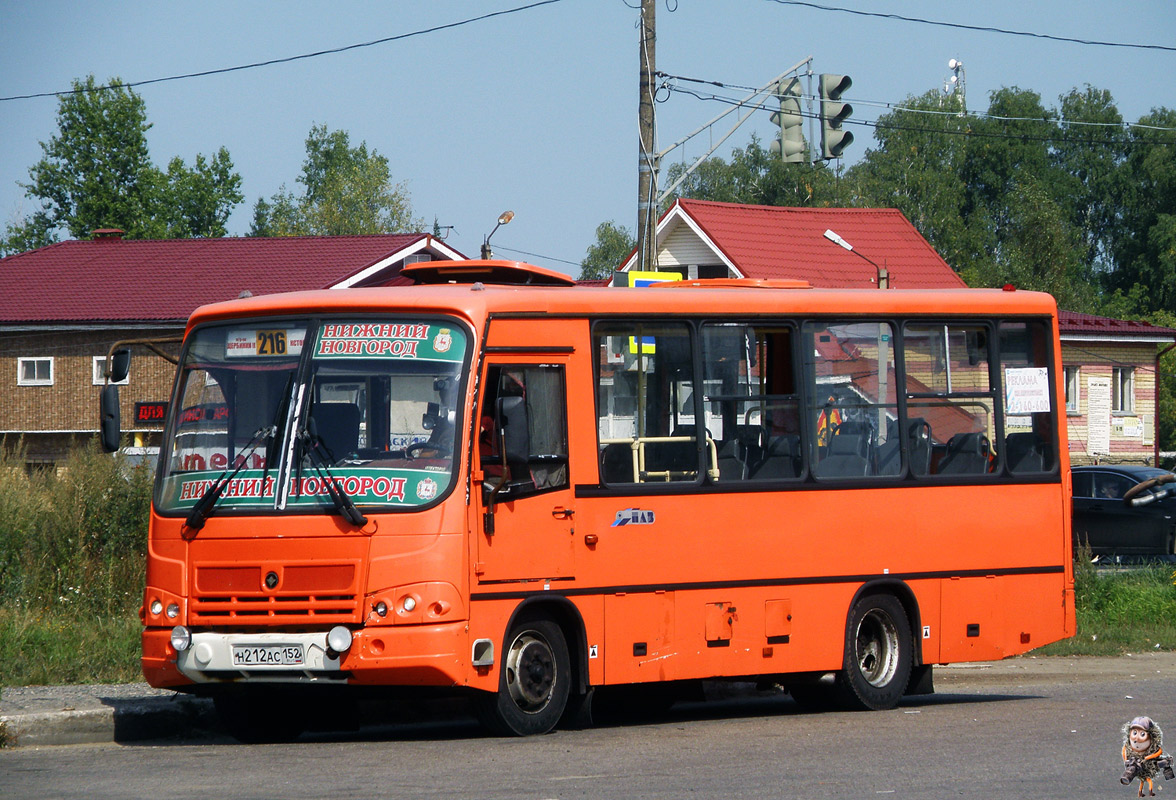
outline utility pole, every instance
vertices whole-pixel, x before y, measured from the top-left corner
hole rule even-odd
[[[642,0],[640,30],[639,122],[638,213],[636,236],[637,240],[638,270],[652,270],[655,264],[656,184],[657,160],[654,148],[654,93],[656,89],[654,80],[655,64],[655,16],[656,0]]]

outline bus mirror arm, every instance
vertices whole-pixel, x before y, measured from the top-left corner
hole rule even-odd
[[[490,536],[494,535],[494,507],[500,494],[505,491],[509,493],[506,488],[509,480],[509,469],[504,449],[501,445],[501,429],[496,428],[494,434],[499,441],[498,450],[501,454],[501,465],[502,471],[493,486],[489,486],[489,480],[483,484],[486,489],[484,503],[483,528],[486,535]]]

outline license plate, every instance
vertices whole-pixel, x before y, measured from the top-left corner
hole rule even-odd
[[[259,645],[255,646],[236,645],[232,646],[233,663],[237,666],[273,666],[300,665],[304,663],[304,651],[302,645]]]

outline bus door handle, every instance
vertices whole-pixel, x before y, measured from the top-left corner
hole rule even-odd
[[[555,506],[552,511],[552,516],[557,519],[572,519],[574,515],[574,510],[566,508],[562,506]]]

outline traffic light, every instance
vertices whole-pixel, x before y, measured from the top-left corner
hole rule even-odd
[[[799,79],[793,78],[779,83],[775,93],[779,99],[780,107],[779,111],[771,113],[771,122],[780,126],[780,133],[769,148],[773,154],[780,155],[783,162],[800,163],[806,162],[805,145],[803,134],[803,118],[801,112],[801,92]]]
[[[847,103],[840,102],[841,95],[853,84],[849,76],[825,74],[820,74],[819,80],[822,159],[831,159],[840,157],[845,148],[854,141],[851,132],[842,130],[842,122],[852,114],[852,106]]]

